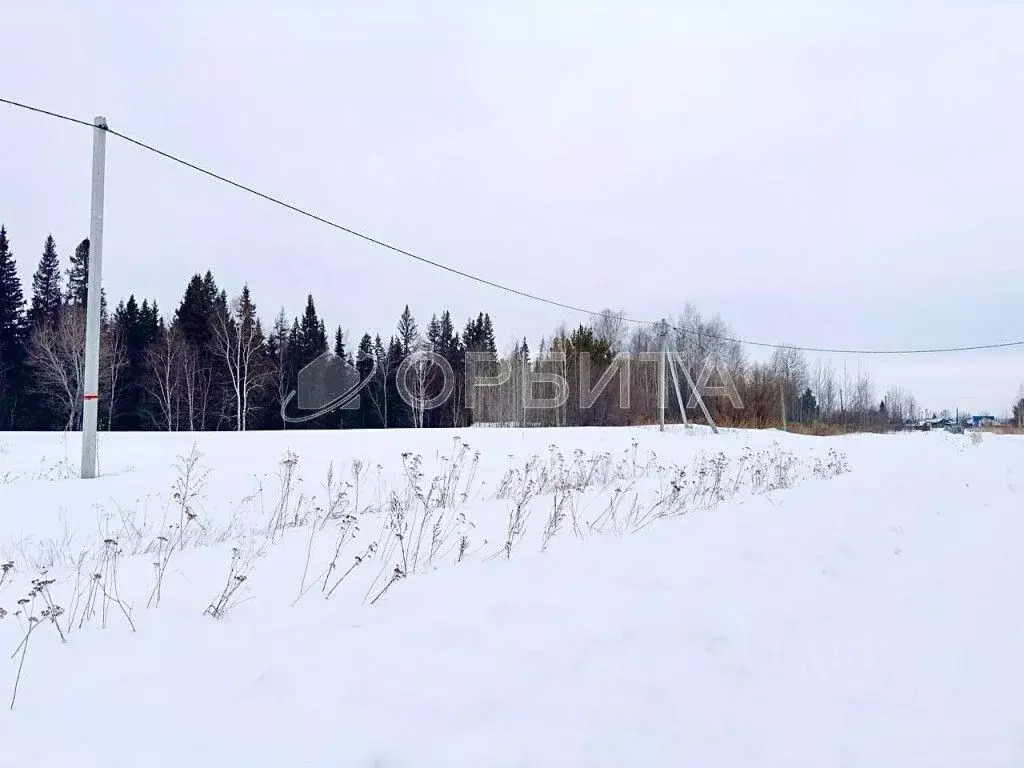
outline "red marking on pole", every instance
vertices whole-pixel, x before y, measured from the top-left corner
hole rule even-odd
[[[92,400],[98,400],[98,395],[94,393],[85,393],[83,396],[83,400],[87,401]]]

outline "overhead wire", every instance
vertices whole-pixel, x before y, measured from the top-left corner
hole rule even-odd
[[[90,128],[99,128],[131,145],[157,155],[200,174],[376,246],[446,272],[528,300],[595,317],[608,316],[608,310],[599,311],[546,297],[489,279],[423,256],[340,223],[276,196],[269,194],[105,125],[99,126],[85,120],[0,96],[0,102],[6,105]],[[709,338],[732,343],[770,349],[792,349],[825,354],[870,355],[907,355],[952,353],[998,349],[1024,345],[1024,340],[1020,340],[961,346],[901,349],[844,349],[780,343],[772,343],[710,334]],[[635,318],[612,313],[620,321],[643,326],[659,327],[663,322]],[[670,328],[687,335],[696,335],[695,331],[668,324]]]

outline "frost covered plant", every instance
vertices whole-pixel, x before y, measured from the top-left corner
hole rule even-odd
[[[8,561],[0,564],[0,586],[2,586],[8,577],[9,573],[11,573],[14,569],[14,564],[12,561]]]
[[[34,594],[30,591],[30,597],[23,598],[18,600],[19,610],[15,613],[20,617],[25,615],[25,620],[22,624],[24,633],[21,641],[12,654],[11,659],[18,658],[18,665],[13,687],[9,708],[13,710],[15,705],[19,686],[30,641],[32,636],[41,624],[40,620],[34,613]]]
[[[552,504],[542,536],[541,552],[546,551],[550,543],[560,531],[566,518],[566,508],[569,504],[572,497],[573,489],[566,486],[554,490],[552,498]]]
[[[478,459],[476,453],[470,461],[469,476],[464,485],[460,481],[468,455],[468,445],[460,441],[456,444],[455,461],[450,457],[441,457],[442,463],[440,470],[426,486],[421,455],[406,453],[402,455],[405,485],[401,492],[393,490],[389,496],[384,534],[387,543],[384,548],[385,553],[395,551],[402,574],[411,574],[426,568],[432,568],[437,560],[453,551],[472,524],[459,506],[468,498]],[[385,569],[389,558],[385,557]]]
[[[546,474],[538,475],[533,472],[536,462],[535,458],[528,461],[523,471],[517,476],[517,482],[513,483],[508,497],[510,502],[504,545],[503,549],[506,559],[510,558],[514,548],[522,538],[525,532],[530,513],[530,503],[539,493],[539,489],[543,484]]]
[[[394,583],[406,577],[406,573],[400,566],[396,565],[393,570],[391,578],[380,592],[371,600],[370,605],[375,604],[390,588]]]
[[[278,533],[283,532],[286,527],[294,527],[299,525],[301,521],[301,510],[304,500],[300,493],[297,497],[298,488],[302,481],[298,473],[299,457],[293,452],[289,450],[280,461],[278,474],[279,484],[279,493],[266,530],[272,544]]]
[[[19,607],[16,613],[19,619],[24,616],[22,623],[23,637],[11,656],[11,660],[18,659],[18,664],[9,709],[14,709],[28,648],[32,637],[40,627],[50,623],[56,628],[63,642],[67,641],[58,621],[64,612],[63,608],[53,602],[49,588],[55,581],[51,579],[34,579],[27,596],[17,601]],[[43,607],[38,617],[36,613],[37,602],[42,602]],[[0,619],[6,618],[7,612],[0,607]]]
[[[324,486],[327,502],[326,507],[319,503],[316,497],[311,498],[313,517],[307,541],[307,551],[297,601],[308,592],[307,579],[315,541],[331,521],[338,521],[339,525],[334,550],[334,555],[324,575],[324,589],[326,589],[327,579],[334,567],[342,549],[350,534],[354,535],[358,529],[355,516],[347,511],[349,507],[348,494],[353,487],[351,482],[340,483],[336,480],[333,462],[328,467],[326,480]],[[358,496],[362,475],[362,463],[358,460],[353,462],[352,474],[355,485],[356,504],[358,508]]]
[[[116,607],[124,617],[132,631],[136,630],[129,607],[120,596],[118,581],[118,569],[121,552],[115,539],[108,538],[103,541],[98,565],[91,575],[85,598],[85,604],[78,625],[79,630],[99,612],[101,619],[101,628],[106,629],[110,610]]]
[[[846,456],[833,448],[828,450],[824,458],[819,457],[815,457],[812,462],[812,471],[815,477],[822,479],[829,479],[845,473],[849,472]]]
[[[347,577],[359,566],[368,559],[372,558],[376,551],[376,542],[371,542],[361,555],[356,555],[352,563],[347,570],[342,573],[335,581],[331,587],[324,594],[325,599],[329,599],[334,592]],[[327,583],[325,578],[325,588]]]
[[[243,558],[241,549],[235,546],[232,550],[229,572],[224,586],[220,593],[207,607],[203,614],[216,619],[223,619],[230,610],[238,604],[238,593],[248,580],[255,557]]]
[[[42,611],[41,616],[51,622],[55,628],[64,644],[68,643],[66,636],[60,625],[60,618],[64,613],[64,608],[56,604],[50,591],[50,587],[55,583],[55,579],[34,579],[32,582],[33,587],[32,591],[37,596],[41,598],[45,607]]]
[[[454,436],[451,456],[441,456],[442,468],[435,479],[436,505],[442,507],[456,508],[468,499],[476,476],[480,454],[476,452],[470,455],[470,446],[459,437]],[[467,474],[465,482],[461,483],[463,474]]]
[[[154,581],[146,607],[159,607],[162,594],[163,581],[173,554],[184,548],[193,531],[199,527],[196,503],[204,489],[209,472],[199,467],[202,455],[194,443],[188,456],[179,456],[175,466],[176,476],[171,495],[172,503],[177,515],[178,521],[156,537],[150,549],[155,548],[154,573]]]

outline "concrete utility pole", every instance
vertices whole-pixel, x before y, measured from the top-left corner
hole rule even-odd
[[[662,320],[659,324],[660,349],[659,362],[658,396],[659,418],[660,432],[665,430],[665,420],[667,380],[667,376],[666,367],[668,355],[668,347],[667,343],[668,329],[666,320]]]
[[[682,423],[689,428],[689,423],[686,414],[686,404],[682,398],[681,393],[678,376],[676,370],[676,363],[671,356],[668,356],[667,362],[671,374],[677,401],[681,416]]]
[[[101,285],[106,133],[107,125],[104,117],[97,116],[94,121],[94,132],[89,252],[83,402],[81,475],[82,479],[95,478],[97,474],[97,435],[99,356],[102,290]]]
[[[788,431],[786,410],[784,389],[782,380],[780,379],[779,389],[780,393],[780,401],[782,425],[783,431]]]
[[[660,429],[664,432],[667,388],[667,380],[666,367],[671,374],[683,425],[688,427],[689,423],[686,413],[686,404],[682,398],[676,366],[677,362],[685,378],[709,425],[715,434],[719,433],[707,406],[686,366],[679,355],[678,349],[674,341],[669,345],[669,326],[663,319],[659,326],[659,333],[661,340],[661,347],[659,357],[659,403]]]

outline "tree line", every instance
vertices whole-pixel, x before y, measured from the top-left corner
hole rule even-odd
[[[130,295],[111,308],[103,294],[101,306],[99,417],[100,429],[139,431],[441,427],[463,427],[475,422],[508,425],[573,426],[647,424],[658,418],[660,370],[656,359],[664,341],[656,327],[628,324],[620,313],[608,310],[585,325],[557,328],[531,351],[525,337],[499,350],[490,314],[481,311],[457,327],[448,309],[436,312],[422,329],[407,304],[390,335],[362,332],[354,345],[340,325],[330,330],[310,294],[301,316],[289,318],[283,309],[265,324],[247,285],[230,297],[209,271],[189,278],[177,307],[166,317],[155,301]],[[798,348],[776,349],[768,360],[750,361],[719,316],[707,320],[690,305],[667,328],[669,346],[678,351],[679,360],[700,386],[718,387],[706,401],[714,420],[721,425],[762,427],[785,423],[880,428],[920,417],[920,409],[912,394],[895,386],[880,396],[867,372],[838,370],[822,360],[811,363]],[[54,237],[47,237],[29,291],[23,290],[6,228],[0,227],[0,430],[62,430],[79,428],[83,393],[85,320],[89,261],[89,239],[79,242],[63,270]],[[369,382],[355,404],[300,424],[286,423],[281,411],[298,384],[299,371],[328,351],[346,360]],[[691,397],[689,380],[667,381],[667,420],[681,421],[676,389],[691,420],[703,420]],[[486,386],[473,386],[477,375],[487,376]],[[420,358],[428,350],[434,362]]]
[[[301,316],[289,319],[283,309],[266,326],[246,285],[231,299],[209,271],[190,277],[177,308],[166,318],[155,301],[130,296],[110,308],[104,294],[101,306],[99,424],[105,430],[238,430],[283,428],[281,409],[289,393],[295,391],[299,370],[330,350],[360,370],[377,370],[356,407],[327,414],[297,428],[463,426],[471,416],[465,408],[464,380],[457,387],[455,404],[420,416],[400,397],[394,376],[404,358],[426,346],[444,355],[455,371],[463,370],[466,349],[497,359],[494,331],[489,314],[481,312],[457,330],[447,309],[433,316],[423,333],[407,305],[389,339],[365,332],[350,350],[347,335],[339,325],[329,332],[311,294]],[[0,229],[0,429],[59,430],[80,428],[84,375],[85,314],[88,280],[89,240],[79,243],[63,271],[54,237],[47,237],[26,298],[6,229]]]

